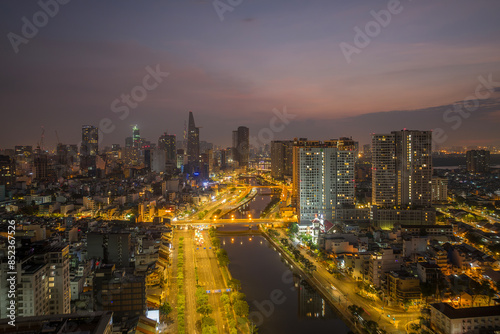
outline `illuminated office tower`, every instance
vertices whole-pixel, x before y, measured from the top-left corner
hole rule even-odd
[[[133,147],[138,148],[142,147],[141,146],[141,142],[140,131],[137,125],[134,125],[132,129],[132,137]]]
[[[190,110],[189,115],[187,145],[187,149],[188,163],[192,164],[193,163],[197,163],[199,160],[200,149],[199,132],[199,128],[196,128],[193,114]]]

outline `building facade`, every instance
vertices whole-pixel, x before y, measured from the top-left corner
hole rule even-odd
[[[432,142],[432,131],[418,131],[406,130],[394,131],[389,134],[372,134],[372,204],[377,206],[422,207],[431,207],[432,160],[431,156]]]
[[[292,195],[297,198],[299,222],[310,222],[317,217],[334,222],[337,218],[337,209],[354,206],[355,196],[355,164],[357,156],[356,143],[348,138],[323,142],[309,141],[294,141],[293,156],[294,191]]]
[[[461,334],[465,333],[470,334],[491,333],[495,333],[500,330],[500,305],[484,307],[460,308],[455,308],[447,303],[436,303],[430,305],[431,315],[430,321],[431,323],[431,327],[437,334]]]
[[[471,150],[466,152],[466,163],[467,171],[473,173],[482,173],[489,172],[490,162],[490,151],[482,150]]]
[[[289,140],[285,141],[271,141],[271,176],[276,179],[282,180],[286,177],[291,177],[293,170],[293,141]]]

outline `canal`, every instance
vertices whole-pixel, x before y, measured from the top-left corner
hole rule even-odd
[[[229,269],[233,277],[241,281],[242,291],[245,295],[250,307],[249,318],[259,329],[258,334],[268,334],[285,333],[290,334],[309,333],[327,333],[344,334],[349,333],[349,329],[328,304],[310,285],[299,276],[292,273],[291,267],[269,243],[265,238],[258,234],[252,235],[247,226],[233,226],[220,227],[219,230],[225,232],[234,231],[235,235],[225,235],[221,236],[222,247],[227,251],[230,261]],[[233,213],[237,217],[246,217],[249,213],[254,217],[258,217],[260,213],[267,205],[271,199],[270,195],[258,194],[249,204],[247,208]],[[246,235],[238,235],[237,231],[247,231]]]

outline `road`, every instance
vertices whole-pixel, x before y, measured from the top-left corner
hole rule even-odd
[[[300,252],[308,259],[316,265],[317,270],[313,272],[313,277],[319,285],[327,291],[338,300],[342,308],[348,313],[347,307],[352,304],[360,306],[366,311],[363,317],[366,320],[372,320],[378,323],[380,328],[384,329],[389,333],[406,333],[405,328],[406,324],[410,321],[417,319],[420,314],[420,311],[406,312],[392,308],[387,308],[383,309],[380,302],[376,303],[363,298],[356,294],[357,284],[354,280],[346,275],[342,275],[341,279],[336,278],[328,272],[324,266],[316,260],[316,258],[309,255],[307,251],[299,247]],[[282,230],[278,230],[281,238],[286,236]],[[332,284],[336,288],[332,290]],[[396,321],[392,320],[394,317]]]
[[[196,277],[195,270],[196,262],[194,249],[195,245],[192,229],[185,231],[181,231],[177,234],[184,237],[184,264],[185,262],[184,271],[184,284],[186,299],[186,333],[197,333],[196,328],[196,323],[200,318],[196,311],[196,299],[195,295],[196,291]]]
[[[215,253],[211,248],[210,239],[207,232],[203,230],[202,234],[204,242],[201,246],[195,246],[194,251],[198,265],[199,285],[203,287],[206,290],[211,290],[225,289],[226,287],[223,277],[218,265]],[[220,300],[221,293],[209,293],[209,303],[213,308],[213,312],[211,315],[216,321],[218,329],[218,333],[227,333],[226,328],[228,328],[223,318],[223,306]]]

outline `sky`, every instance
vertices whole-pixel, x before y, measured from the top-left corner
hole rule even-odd
[[[45,147],[51,149],[58,141],[76,145],[81,139],[81,126],[88,124],[101,127],[101,147],[115,143],[123,144],[135,123],[139,126],[142,136],[155,143],[164,131],[181,139],[189,111],[193,111],[201,140],[229,147],[232,133],[239,126],[248,126],[254,144],[266,144],[272,139],[291,139],[298,137],[321,140],[349,136],[363,144],[369,142],[371,133],[384,133],[404,128],[436,131],[437,147],[487,145],[500,145],[500,2],[495,0],[389,0],[344,1],[332,0],[182,0],[145,1],[51,0],[32,1],[4,0],[0,3],[1,66],[0,79],[0,149],[11,148],[15,145],[37,145],[44,127]]]

